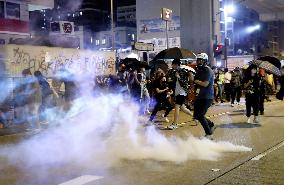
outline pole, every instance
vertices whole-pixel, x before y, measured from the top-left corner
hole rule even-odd
[[[169,43],[168,32],[168,22],[166,19],[166,49],[170,48],[169,47]]]
[[[115,48],[115,39],[114,24],[114,13],[113,0],[111,0],[111,26],[112,40],[112,49],[114,52]]]

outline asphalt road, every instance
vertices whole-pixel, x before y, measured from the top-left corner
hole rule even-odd
[[[275,101],[270,103],[266,103],[266,108],[265,115],[260,118],[260,124],[247,124],[243,111],[244,105],[231,107],[227,104],[220,105],[212,107],[207,115],[215,122],[218,127],[214,134],[214,142],[228,141],[234,144],[247,146],[253,149],[251,152],[231,152],[225,153],[215,161],[208,160],[194,159],[179,163],[144,159],[138,160],[122,160],[117,164],[113,166],[98,166],[90,164],[86,166],[74,163],[57,163],[42,165],[34,165],[24,167],[22,162],[15,163],[9,160],[4,156],[0,157],[0,185],[56,185],[58,184],[69,185],[85,184],[92,185],[170,185],[235,184],[251,184],[262,185],[271,184],[276,185],[284,184],[284,136],[283,132],[284,128],[284,102]],[[189,133],[198,138],[204,134],[200,125],[194,126],[188,124],[183,127],[173,131],[167,130],[158,130],[168,138],[174,136],[182,138],[186,137]],[[32,133],[0,137],[0,143],[2,147],[12,143],[17,143],[28,139],[34,137]],[[181,121],[186,121],[191,120],[186,116],[181,113]],[[203,152],[203,148],[197,148],[195,149]],[[209,152],[204,148],[204,153]],[[172,113],[169,118],[172,119]]]

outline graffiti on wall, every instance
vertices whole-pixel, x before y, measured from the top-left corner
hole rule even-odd
[[[5,63],[7,72],[6,73],[13,76],[17,76],[20,75],[23,69],[29,69],[33,72],[38,70],[48,76],[52,76],[58,71],[64,69],[70,70],[77,73],[87,73],[85,72],[93,73],[96,75],[104,75],[115,74],[115,56],[113,52],[96,52],[84,50],[71,49],[57,48],[39,47],[33,46],[28,46],[6,45],[4,50],[5,54]]]

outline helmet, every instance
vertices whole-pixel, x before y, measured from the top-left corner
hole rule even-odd
[[[208,56],[206,53],[198,53],[196,57],[197,59],[201,59],[207,62],[209,57]]]

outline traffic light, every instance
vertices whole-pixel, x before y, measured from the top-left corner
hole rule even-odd
[[[213,48],[214,48],[214,57],[217,57],[221,55],[224,49],[224,45],[220,44],[215,44]]]

